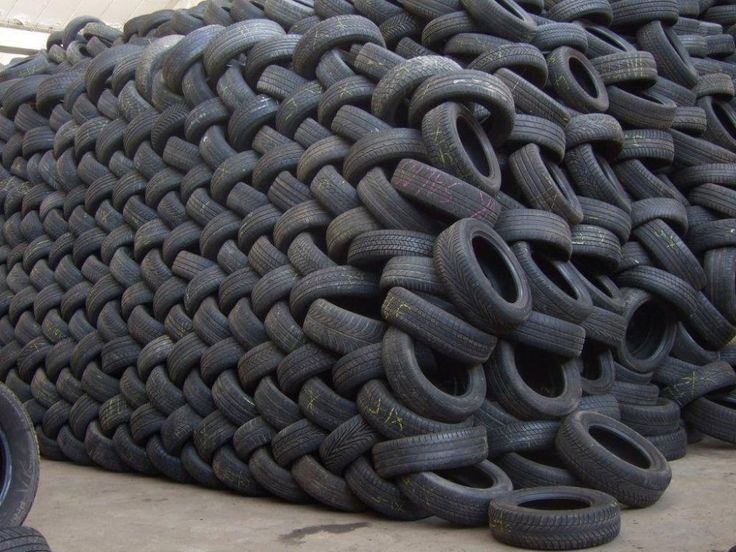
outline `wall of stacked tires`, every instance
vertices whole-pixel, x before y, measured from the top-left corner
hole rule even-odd
[[[501,541],[538,548],[595,545],[618,534],[620,504],[640,508],[656,502],[671,481],[669,464],[704,434],[736,443],[736,106],[734,98],[736,4],[706,0],[243,0],[211,0],[189,10],[162,11],[131,19],[121,32],[93,18],[77,18],[49,38],[48,49],[0,70],[0,200],[0,378],[26,404],[44,457],[298,502],[315,502],[348,512],[371,510],[404,521],[436,516],[458,525],[488,524]]]

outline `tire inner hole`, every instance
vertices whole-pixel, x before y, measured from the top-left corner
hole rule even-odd
[[[569,60],[569,67],[572,75],[576,81],[586,93],[592,97],[598,97],[598,91],[593,76],[585,65],[576,57],[571,57]]]
[[[327,300],[331,303],[350,312],[378,320],[382,319],[380,311],[380,302],[370,298],[351,296],[345,296],[343,297],[328,297]]]
[[[672,47],[676,54],[680,59],[684,61],[689,60],[689,55],[686,56],[686,51],[683,45],[679,39],[670,30],[665,30],[665,36],[668,42]]]
[[[546,397],[554,398],[559,396],[565,391],[565,384],[562,365],[563,360],[558,357],[531,347],[517,346],[514,353],[516,368],[524,383],[537,393]]]
[[[487,155],[486,149],[478,133],[478,129],[463,117],[459,117],[456,122],[457,132],[461,139],[463,147],[468,157],[480,174],[488,177],[491,176],[491,167]]]
[[[539,510],[576,510],[588,508],[591,504],[582,500],[567,498],[550,498],[548,499],[535,499],[523,502],[518,505],[522,507]]]
[[[468,372],[467,368],[449,358],[433,353],[430,349],[415,343],[417,360],[425,377],[436,387],[447,394],[459,396],[464,394],[468,390],[469,382]]]
[[[489,243],[481,237],[475,237],[472,241],[472,247],[477,260],[485,276],[490,282],[492,286],[499,294],[502,298],[508,302],[515,302],[518,297],[518,291],[510,268],[505,258]]]
[[[473,466],[470,467],[438,471],[437,474],[448,480],[458,484],[474,488],[490,488],[496,484],[496,480],[489,474],[484,471]]]
[[[609,45],[613,46],[618,50],[623,51],[622,45],[618,42],[607,32],[597,27],[587,27],[586,30],[595,37],[599,39]]]
[[[563,171],[557,166],[553,164],[549,172],[555,184],[562,194],[568,201],[576,196],[572,188]]]
[[[648,301],[642,305],[633,313],[626,331],[626,344],[630,353],[637,359],[648,359],[657,352],[665,335],[668,315],[656,301]]]
[[[599,291],[604,297],[611,299],[616,299],[613,292],[613,288],[611,288],[605,285],[603,280],[598,275],[591,273],[583,268],[578,268],[579,271],[585,278],[593,287],[594,289]]]
[[[718,120],[729,135],[736,140],[736,119],[734,111],[731,108],[730,112],[719,102],[714,102],[712,105],[714,112]]]
[[[588,431],[595,441],[596,441],[613,454],[626,462],[643,469],[648,469],[651,465],[649,458],[635,445],[628,440],[607,428],[599,426],[592,426]]]
[[[582,375],[585,379],[593,381],[597,380],[603,376],[602,361],[601,363],[599,353],[592,351],[590,347],[584,347],[581,355],[581,359],[583,367]]]
[[[576,298],[580,295],[560,271],[557,265],[544,256],[538,254],[532,253],[532,259],[546,277],[561,291],[571,297]]]

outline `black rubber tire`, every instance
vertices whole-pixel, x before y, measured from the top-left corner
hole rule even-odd
[[[509,492],[512,488],[512,483],[506,474],[491,462],[484,460],[476,465],[449,471],[445,471],[441,474],[433,472],[422,472],[404,475],[398,479],[399,490],[412,501],[441,518],[460,525],[472,526],[483,525],[487,520],[489,502],[495,498]]]
[[[488,452],[486,431],[479,427],[472,427],[466,429],[407,437],[377,443],[371,451],[377,474],[387,478],[413,473],[467,467],[478,463],[486,459]]]
[[[0,499],[0,527],[15,527],[22,524],[29,512],[34,501],[39,482],[40,460],[36,434],[28,415],[22,405],[8,387],[0,383],[0,462],[2,481]]]
[[[432,212],[440,215],[449,217],[453,221],[464,218],[475,218],[483,221],[492,226],[496,223],[501,211],[501,206],[492,196],[466,182],[461,180],[430,165],[411,159],[404,159],[399,164],[394,172],[391,182],[392,186],[400,193]]]
[[[584,482],[596,489],[608,492],[623,504],[634,507],[645,507],[657,502],[668,486],[672,475],[665,458],[649,441],[623,424],[601,414],[589,412],[575,412],[564,420],[556,439],[556,449],[570,469]]]
[[[473,366],[455,376],[449,367],[436,365],[443,370],[447,381],[440,386],[432,382],[425,372],[424,366],[419,362],[414,342],[408,334],[392,327],[384,335],[382,346],[382,357],[386,376],[395,394],[409,407],[421,415],[444,422],[459,422],[467,419],[480,408],[485,398],[486,388],[486,380],[481,365]],[[441,377],[441,370],[436,375]],[[427,371],[432,372],[431,365]]]
[[[568,550],[602,545],[615,539],[620,530],[620,508],[615,498],[602,492],[578,487],[548,486],[514,491],[491,501],[488,514],[492,536],[501,542],[523,548],[543,550]]]
[[[0,551],[5,552],[52,552],[46,540],[42,534],[36,530],[28,527],[5,527],[0,530]]]
[[[565,171],[555,164],[546,162],[543,157],[540,147],[535,144],[528,144],[517,150],[509,156],[508,162],[515,181],[530,206],[536,209],[545,210],[558,214],[571,225],[579,224],[584,218],[581,205],[567,178]]]
[[[686,455],[688,442],[688,433],[685,427],[679,427],[677,430],[670,433],[648,437],[649,441],[657,448],[668,461],[673,461],[681,458]]]
[[[522,268],[510,248],[492,228],[480,221],[473,219],[464,219],[455,223],[439,236],[435,245],[434,258],[438,273],[455,305],[472,322],[492,331],[509,328],[526,320],[531,311],[531,292]],[[505,274],[499,276],[495,268],[487,265],[487,261],[480,259],[474,248],[477,241],[483,241],[491,254],[502,263]]]
[[[516,42],[531,42],[536,32],[537,26],[533,18],[520,6],[514,0],[461,0],[466,10],[494,35]]]
[[[410,501],[401,492],[396,484],[380,477],[375,471],[369,460],[365,457],[360,457],[348,468],[345,474],[345,480],[355,495],[359,497],[362,502],[372,509],[392,519],[412,521],[428,517],[430,514]]]
[[[510,452],[498,458],[496,462],[512,480],[515,489],[530,488],[548,486],[579,486],[579,482],[566,467],[553,449],[545,451],[531,452]]]
[[[358,394],[356,403],[359,412],[370,426],[384,437],[390,439],[395,439],[407,436],[450,431],[460,429],[472,425],[473,420],[469,420],[455,424],[444,423],[420,416],[405,406],[394,397],[386,386],[378,379],[372,379],[363,386]]]
[[[609,105],[608,96],[604,82],[591,62],[579,51],[567,46],[562,46],[551,52],[547,57],[551,84],[558,97],[562,99],[566,105],[582,113],[599,112],[605,112]]]
[[[546,93],[540,88],[508,68],[502,67],[496,71],[495,75],[502,79],[512,92],[516,109],[524,113],[545,118],[564,128],[572,117],[569,109]]]
[[[501,187],[501,173],[498,161],[489,136],[467,107],[455,102],[445,102],[430,110],[424,117],[421,124],[423,141],[433,165],[475,186],[490,195],[494,196]]]
[[[543,87],[547,81],[548,71],[546,61],[539,49],[530,44],[502,43],[489,50],[479,54],[477,58],[468,65],[468,69],[483,71],[492,74],[503,66],[516,73],[537,87]]]
[[[497,401],[511,414],[522,420],[555,420],[563,417],[577,409],[582,393],[580,373],[581,369],[577,359],[553,359],[538,350],[527,348],[501,340],[485,368],[489,387]],[[548,358],[547,365],[543,371],[539,371],[539,360],[543,358]],[[554,386],[553,381],[557,383],[558,387]]]
[[[736,443],[736,431],[734,431],[734,422],[736,418],[736,408],[733,401],[721,396],[710,398],[705,397],[698,399],[686,407],[683,411],[683,418],[689,425],[705,434],[729,443]]]
[[[636,36],[639,46],[653,54],[656,61],[659,74],[673,81],[689,88],[695,86],[698,82],[698,73],[693,65],[689,55],[675,32],[662,21],[652,21],[638,29]]]
[[[655,405],[636,405],[623,402],[619,403],[622,422],[642,435],[649,437],[660,435],[664,435],[675,432],[679,429],[680,410],[677,404],[668,399],[660,398]]]
[[[409,107],[409,124],[418,125],[429,111],[441,103],[448,101],[472,102],[486,108],[491,114],[486,125],[486,133],[494,145],[502,144],[508,136],[514,124],[513,97],[505,84],[498,78],[480,71],[465,70],[444,74],[440,74],[427,78],[416,90],[412,97]]]
[[[333,48],[355,44],[374,43],[385,47],[385,42],[378,27],[368,19],[355,15],[341,15],[330,18],[315,25],[304,34],[296,47],[292,62],[294,69],[298,74],[308,77],[312,77],[322,55]]]
[[[490,356],[496,344],[495,337],[478,329],[465,321],[404,288],[395,287],[389,291],[381,307],[381,313],[384,320],[412,336],[438,352],[461,363],[474,364],[485,362]]]
[[[669,305],[657,299],[645,291],[632,288],[625,288],[624,293],[626,300],[626,309],[624,313],[626,332],[626,337],[621,343],[617,350],[617,359],[628,368],[641,373],[652,371],[669,353],[674,343],[676,329],[675,318],[671,313]],[[645,317],[651,316],[650,321],[645,327],[649,327],[649,331],[642,337],[640,330],[636,330],[634,321],[636,312],[649,303],[655,310],[647,315],[648,310],[643,313]],[[652,332],[652,324],[659,319],[658,327]]]

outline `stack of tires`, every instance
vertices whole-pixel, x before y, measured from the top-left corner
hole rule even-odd
[[[44,456],[221,488],[356,511],[368,508],[397,519],[442,518],[462,526],[488,523],[500,541],[539,548],[592,547],[619,533],[619,503],[640,508],[656,502],[671,481],[670,466],[701,433],[736,443],[736,286],[736,217],[735,6],[708,1],[560,0],[319,0],[209,1],[189,10],[167,10],[135,18],[120,31],[92,18],[77,18],[49,38],[48,49],[0,71],[2,174],[0,378],[25,402]]]

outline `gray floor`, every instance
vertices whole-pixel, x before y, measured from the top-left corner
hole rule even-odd
[[[391,522],[375,516],[337,513],[314,506],[296,506],[269,499],[253,499],[138,476],[111,474],[100,470],[44,461],[37,501],[27,523],[44,532],[54,552],[241,552],[253,550],[347,551],[410,550],[418,552],[512,550],[493,541],[487,529],[457,529],[435,519],[412,523]],[[686,458],[673,463],[673,483],[658,504],[646,510],[624,512],[622,533],[614,543],[602,548],[609,551],[725,552],[736,543],[736,448],[710,440],[690,448]]]

